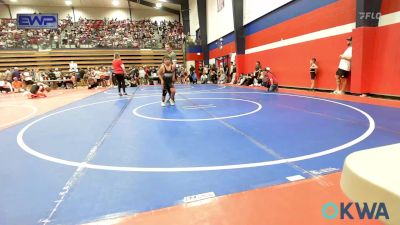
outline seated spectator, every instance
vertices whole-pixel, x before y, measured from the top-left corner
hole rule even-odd
[[[197,84],[197,76],[195,72],[193,71],[195,70],[191,71],[191,76],[190,74],[191,79],[191,83],[193,84]]]
[[[208,78],[207,74],[203,73],[200,79],[201,79],[200,82],[201,80],[201,84],[207,84],[208,80]]]
[[[4,81],[0,81],[0,93],[8,93],[12,91],[13,89],[11,83],[10,83],[6,80],[2,80]]]
[[[220,68],[220,75],[218,83],[221,84],[227,83],[226,82],[227,78],[225,72],[223,68]]]
[[[97,79],[95,77],[91,76],[89,76],[87,81],[88,87],[88,89],[93,89],[98,87]]]
[[[268,67],[264,70],[266,70],[266,76],[268,77],[269,85],[268,92],[276,92],[278,89],[278,81],[276,77],[271,71],[269,67]]]
[[[14,79],[12,79],[12,74],[10,69],[8,68],[7,68],[4,74],[5,75],[5,79],[10,82]]]
[[[14,81],[12,82],[12,86],[14,90],[14,93],[18,93],[23,91],[25,89],[22,89],[22,85],[23,85],[21,81],[20,81],[15,77],[14,76]]]
[[[213,64],[210,69],[210,74],[209,74],[211,82],[214,84],[217,84],[218,82],[217,68],[216,68],[215,64]]]
[[[25,89],[27,89],[34,83],[33,80],[33,79],[32,75],[27,68],[26,67],[24,71],[21,75],[21,79],[23,80],[23,85]]]
[[[238,86],[239,85],[244,85],[246,84],[248,79],[249,79],[250,76],[246,74],[241,74],[239,78]]]

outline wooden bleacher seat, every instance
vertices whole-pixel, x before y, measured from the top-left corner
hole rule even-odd
[[[162,61],[163,56],[167,53],[162,49],[153,50],[125,49],[58,49],[50,51],[24,50],[0,50],[0,72],[3,72],[7,68],[19,67],[20,69],[29,68],[36,68],[42,70],[46,70],[58,68],[62,71],[68,71],[70,61],[76,62],[80,68],[106,66],[110,66],[113,59],[113,55],[115,52],[119,52],[126,66],[158,66]],[[178,64],[183,64],[183,50],[174,50],[177,55]]]

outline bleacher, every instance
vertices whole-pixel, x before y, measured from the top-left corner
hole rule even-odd
[[[41,70],[46,70],[57,68],[64,72],[68,71],[70,62],[73,61],[77,63],[79,68],[84,68],[102,66],[110,66],[113,59],[113,55],[115,52],[119,52],[123,61],[126,66],[159,66],[166,51],[162,49],[157,50],[123,49],[119,49],[115,50],[111,49],[59,49],[55,50],[49,51],[25,50],[0,50],[0,72],[4,72],[8,68],[17,67],[21,69],[28,68],[37,68]],[[178,64],[183,64],[183,51],[181,50],[174,50],[177,56]]]

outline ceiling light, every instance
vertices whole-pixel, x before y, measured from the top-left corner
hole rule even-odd
[[[18,1],[16,0],[9,0],[14,3]]]
[[[72,1],[70,0],[66,0],[65,3],[65,4],[69,6],[70,5],[72,5]]]
[[[113,0],[112,3],[114,6],[118,6],[119,5],[119,1],[117,0]]]
[[[158,2],[156,4],[156,8],[161,8],[162,7],[162,3]]]

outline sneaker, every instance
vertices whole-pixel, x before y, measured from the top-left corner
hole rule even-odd
[[[119,93],[119,96],[122,96],[122,93]]]
[[[166,103],[162,101],[161,104],[162,107],[165,107],[166,105]]]
[[[345,94],[344,91],[340,91],[336,94],[343,95]]]
[[[175,105],[175,103],[172,99],[169,100],[170,104],[171,105],[173,105],[171,106]]]
[[[122,95],[128,95],[126,92]]]
[[[340,91],[336,90],[332,93],[335,94],[339,94],[339,92]]]

